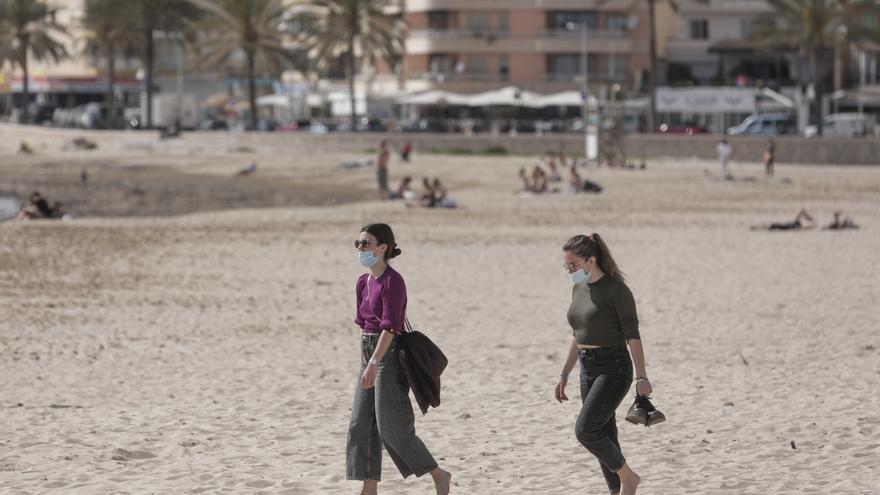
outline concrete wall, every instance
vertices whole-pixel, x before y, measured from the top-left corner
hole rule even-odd
[[[491,147],[500,147],[513,154],[540,155],[548,152],[583,153],[583,138],[575,135],[549,135],[541,137],[530,135],[493,137],[434,134],[397,134],[357,133],[318,135],[299,133],[277,133],[185,132],[181,138],[159,142],[158,132],[112,131],[84,131],[0,124],[0,151],[13,152],[22,140],[27,141],[38,153],[43,150],[57,150],[75,137],[85,137],[96,141],[102,149],[133,150],[137,149],[184,153],[194,149],[219,153],[247,148],[264,152],[313,152],[330,150],[363,153],[377,148],[381,139],[388,139],[392,145],[401,146],[408,141],[414,145],[416,152],[460,150],[479,152]],[[880,139],[865,139],[776,137],[777,163],[880,165]],[[689,158],[716,159],[715,148],[720,136],[687,136],[631,135],[626,140],[626,152],[632,160],[663,158]],[[733,161],[760,162],[767,142],[765,138],[729,138],[733,148]]]

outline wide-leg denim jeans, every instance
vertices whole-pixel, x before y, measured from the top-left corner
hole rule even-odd
[[[362,388],[360,380],[378,341],[379,335],[362,335],[362,348],[361,365],[357,380],[348,433],[346,463],[346,477],[350,480],[380,480],[383,445],[403,477],[411,475],[421,476],[435,469],[438,465],[424,444],[415,434],[413,411],[408,388],[405,384],[398,365],[397,336],[380,363],[374,388],[367,390]]]
[[[579,352],[581,365],[581,386],[582,408],[575,427],[577,439],[600,461],[601,468],[610,492],[614,494],[620,492],[620,480],[616,472],[622,468],[626,461],[621,451],[615,419],[615,411],[628,393],[633,377],[632,363],[627,348],[614,348],[581,349]]]

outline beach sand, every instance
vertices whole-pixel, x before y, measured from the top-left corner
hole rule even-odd
[[[374,201],[372,169],[341,170],[338,163],[358,156],[329,152],[320,156],[161,154],[46,151],[30,157],[2,156],[2,187],[22,192],[45,186],[48,199],[62,201],[81,217],[70,222],[0,223],[0,492],[8,494],[77,493],[212,493],[355,494],[359,485],[344,480],[346,428],[359,364],[358,330],[353,324],[355,278],[362,272],[351,244],[365,222],[384,221],[394,226],[403,255],[393,263],[408,281],[410,319],[445,350],[451,363],[443,377],[443,406],[417,418],[417,431],[442,465],[454,473],[453,493],[473,495],[607,493],[597,462],[573,437],[579,397],[576,381],[569,386],[570,402],[560,406],[552,398],[569,330],[565,319],[571,285],[560,268],[562,243],[573,234],[597,231],[606,239],[635,294],[656,402],[669,421],[648,429],[623,422],[627,399],[617,414],[624,454],[643,479],[641,494],[880,494],[880,336],[880,257],[880,176],[875,168],[777,166],[777,180],[766,183],[757,164],[733,164],[733,173],[757,181],[718,181],[704,174],[714,162],[652,160],[645,171],[590,169],[584,174],[607,188],[602,195],[518,197],[516,171],[536,158],[415,155],[413,163],[392,162],[392,187],[403,174],[440,176],[463,207],[455,210],[408,209],[398,202]],[[790,220],[802,206],[825,224],[835,209],[848,211],[863,228],[856,231],[750,232],[750,224]],[[433,494],[430,478],[401,480],[386,454],[381,494]],[[229,185],[230,174],[253,161],[260,163],[254,186]],[[83,165],[106,192],[71,193]],[[140,185],[150,201],[120,191],[122,180]]]

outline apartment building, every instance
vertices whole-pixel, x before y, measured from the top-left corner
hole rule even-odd
[[[615,83],[625,90],[640,90],[649,67],[649,31],[647,2],[624,0],[600,2],[593,0],[405,0],[405,19],[408,25],[404,77],[409,80],[429,80],[434,88],[463,92],[478,92],[510,85],[544,93],[584,88],[584,67],[591,91],[605,92]],[[666,2],[657,5],[659,52],[665,51],[664,40],[672,36],[675,26],[674,17]]]
[[[755,21],[762,16],[772,15],[772,7],[764,0],[711,0],[704,2],[693,0],[679,0],[676,19],[677,27],[674,38],[669,41],[666,57],[666,68],[660,78],[672,84],[690,83],[698,85],[723,85],[760,83],[775,85],[790,85],[796,76],[794,72],[797,68],[790,54],[764,49],[751,38],[755,29]]]

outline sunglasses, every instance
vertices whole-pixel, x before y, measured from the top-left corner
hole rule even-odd
[[[563,271],[567,271],[565,272],[571,273],[579,269],[577,265],[579,264],[583,266],[587,263],[585,262],[580,262],[577,264],[571,264],[563,263],[560,265]]]
[[[354,241],[354,245],[356,249],[366,248],[366,247],[370,245],[370,241],[368,240],[361,240],[359,239]]]

